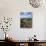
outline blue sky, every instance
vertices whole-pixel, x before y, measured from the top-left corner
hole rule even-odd
[[[23,16],[28,16],[32,17],[32,12],[20,12],[20,15]]]

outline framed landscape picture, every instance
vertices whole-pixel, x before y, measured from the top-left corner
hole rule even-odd
[[[25,12],[21,13],[20,23],[20,27],[23,28],[32,28],[32,13],[30,12]]]

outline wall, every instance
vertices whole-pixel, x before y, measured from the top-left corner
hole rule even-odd
[[[44,39],[46,39],[46,14],[45,16],[45,24],[44,24],[45,26],[44,31],[45,29],[44,34]]]
[[[40,40],[44,40],[45,39],[44,35],[45,31],[44,33],[45,27],[44,29],[45,25],[45,18],[46,12],[45,14],[46,10],[46,9],[42,7],[38,8],[35,8],[31,7],[28,1],[29,0],[0,0],[0,18],[5,16],[8,17],[12,17],[13,19],[12,25],[10,31],[7,32],[11,34],[9,35],[11,35],[17,39],[18,40],[26,40],[30,38],[28,37],[32,37],[35,33],[36,34],[38,39]],[[33,27],[30,29],[21,29],[20,26],[20,15],[18,14],[22,11],[28,11],[33,12],[33,25],[32,23]],[[2,35],[1,33],[5,34],[1,31],[0,35]],[[1,36],[0,37],[1,40],[2,38],[5,39]]]

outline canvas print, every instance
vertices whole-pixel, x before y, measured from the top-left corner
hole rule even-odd
[[[21,15],[20,22],[20,27],[23,28],[32,28],[32,12],[21,12],[20,17]]]
[[[32,28],[32,18],[21,18],[20,25],[21,28]]]

